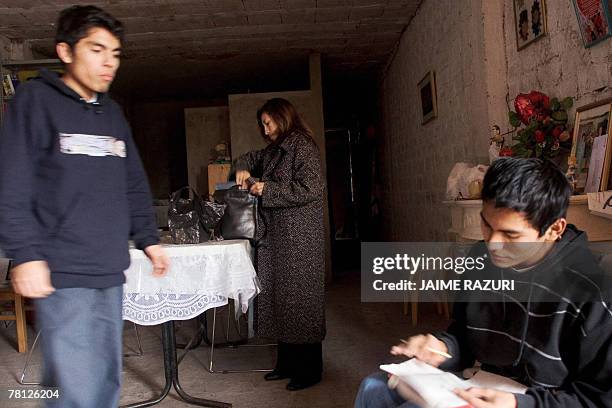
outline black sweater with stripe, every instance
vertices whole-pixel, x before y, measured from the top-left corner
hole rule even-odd
[[[452,371],[458,371],[473,365],[476,360],[482,363],[484,369],[515,379],[529,387],[525,395],[517,395],[518,407],[612,407],[612,309],[608,271],[602,271],[586,245],[586,235],[570,226],[561,240],[542,262],[528,271],[520,272],[507,269],[503,270],[488,264],[484,271],[487,279],[514,279],[516,292],[470,293],[454,305],[453,320],[447,331],[437,336],[446,343],[452,357],[439,368]],[[477,244],[472,253],[477,256],[487,252],[484,244]],[[484,277],[465,276],[466,280]]]

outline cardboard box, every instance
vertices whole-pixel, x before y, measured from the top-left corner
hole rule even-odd
[[[588,193],[588,207],[591,214],[607,218],[612,220],[612,190],[608,191],[593,193]]]

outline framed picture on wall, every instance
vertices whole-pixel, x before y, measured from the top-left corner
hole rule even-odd
[[[547,30],[546,23],[546,13],[545,0],[513,0],[514,6],[515,27],[517,44],[517,49],[520,50],[529,44],[539,39],[545,35]]]
[[[575,123],[571,155],[575,162],[575,178],[576,182],[575,193],[583,194],[607,190],[612,188],[612,181],[610,177],[612,153],[612,145],[610,138],[612,131],[612,97],[604,101],[588,105],[577,109]]]
[[[589,47],[611,36],[612,36],[612,0],[572,0],[576,14],[580,33],[585,47]]]
[[[434,71],[430,71],[425,76],[418,84],[422,117],[422,125],[437,117],[437,101],[435,77]]]

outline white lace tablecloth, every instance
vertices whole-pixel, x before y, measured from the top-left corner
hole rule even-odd
[[[170,259],[170,270],[164,278],[152,277],[152,264],[141,250],[130,249],[131,265],[125,272],[126,278],[123,299],[123,319],[142,325],[156,325],[172,320],[185,320],[193,318],[211,308],[227,304],[229,299],[235,299],[235,311],[247,312],[249,302],[260,290],[250,254],[251,249],[248,240],[230,240],[191,245],[163,245]]]

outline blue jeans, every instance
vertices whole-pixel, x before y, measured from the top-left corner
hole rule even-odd
[[[122,360],[122,298],[123,290],[122,285],[104,289],[75,288],[59,289],[47,298],[35,300],[38,329],[42,331],[41,336],[43,360],[43,385],[47,387],[58,387],[61,400],[46,400],[46,407],[77,408],[117,408],[120,395]]]
[[[388,388],[387,383],[388,377],[386,372],[377,372],[365,378],[361,383],[354,405],[355,408],[419,408],[419,406],[405,400],[394,390]]]

